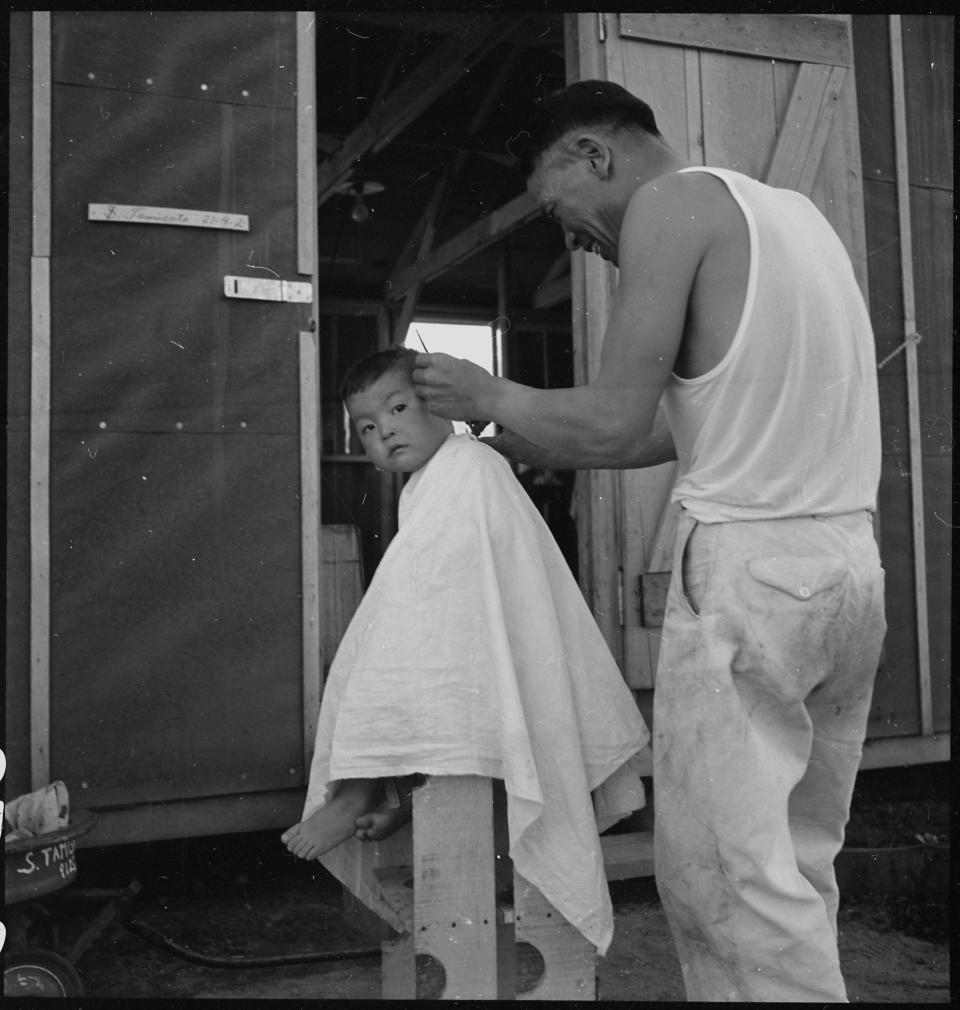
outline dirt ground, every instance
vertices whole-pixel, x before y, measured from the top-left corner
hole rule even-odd
[[[307,864],[286,853],[277,831],[78,851],[79,880],[43,902],[51,918],[45,927],[37,926],[34,942],[51,949],[66,949],[105,906],[105,897],[82,901],[69,898],[73,888],[122,888],[136,878],[143,889],[131,906],[128,926],[113,922],[77,962],[86,998],[67,1002],[78,1007],[98,999],[155,998],[165,1007],[186,999],[379,1000],[380,994],[379,943],[345,925],[340,886],[316,863]],[[848,846],[901,846],[923,842],[942,857],[936,873],[856,876],[842,875],[839,925],[841,961],[851,1002],[905,1004],[950,1003],[950,907],[949,844],[955,798],[948,766],[930,766],[860,775],[847,832]],[[601,1001],[659,1002],[684,1000],[679,965],[652,878],[611,883],[616,933],[608,955],[597,965]],[[182,955],[190,953],[232,959],[229,967],[197,963]],[[261,968],[241,965],[250,958],[284,958]],[[317,961],[317,953],[350,951],[350,958]],[[3,914],[8,930],[24,907],[14,905]],[[182,949],[177,953],[164,946],[157,936],[167,937]],[[299,963],[289,963],[292,955],[305,955]]]
[[[377,944],[344,926],[339,887],[317,864],[305,864],[288,855],[271,833],[100,851],[80,850],[80,885],[118,887],[136,876],[145,887],[132,906],[131,916],[191,951],[222,956],[270,956],[349,948],[374,950]],[[375,955],[325,963],[305,963],[265,967],[215,967],[194,963],[116,924],[102,934],[77,965],[88,998],[232,999],[335,1000],[379,999],[380,965]],[[950,1002],[949,945],[908,935],[884,921],[875,922],[862,906],[841,910],[840,950],[851,1001],[902,1004]],[[598,964],[599,996],[602,1001],[682,1001],[684,996],[678,963],[652,879],[611,884],[616,916],[616,935],[608,955]],[[69,901],[62,895],[48,905],[57,921],[60,941],[66,943],[90,922],[102,904]]]

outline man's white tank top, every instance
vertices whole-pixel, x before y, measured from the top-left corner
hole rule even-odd
[[[749,229],[750,269],[742,315],[728,353],[712,370],[691,380],[671,375],[662,400],[678,456],[679,475],[672,497],[703,523],[845,513],[875,507],[881,460],[879,409],[874,342],[870,320],[847,253],[833,228],[808,198],[794,191],[772,188],[734,171],[693,167],[682,171],[706,171],[722,180],[742,210]]]

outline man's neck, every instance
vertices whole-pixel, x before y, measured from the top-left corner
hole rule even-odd
[[[647,138],[641,146],[640,156],[637,160],[637,189],[653,179],[691,166],[690,162],[664,143],[654,138]]]

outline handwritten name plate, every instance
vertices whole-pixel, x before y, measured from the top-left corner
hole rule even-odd
[[[88,220],[126,223],[181,226],[242,231],[249,232],[249,220],[247,215],[187,209],[111,204],[88,204]]]

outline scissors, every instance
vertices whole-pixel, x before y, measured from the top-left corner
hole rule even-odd
[[[480,433],[487,427],[490,422],[486,420],[467,420],[466,422],[471,434],[475,437],[479,437]],[[430,353],[419,331],[415,330],[425,353]]]

